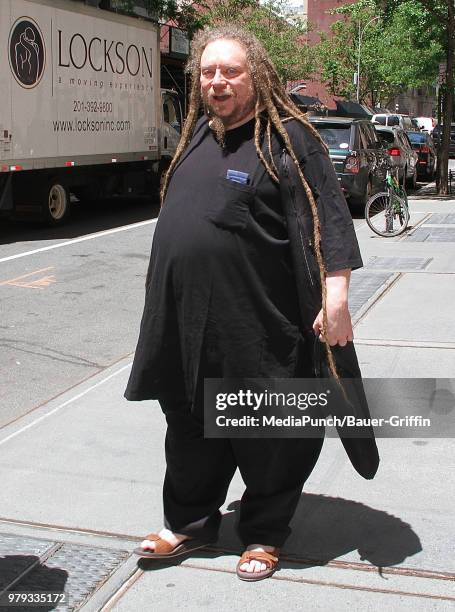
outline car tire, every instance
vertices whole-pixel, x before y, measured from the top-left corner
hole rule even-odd
[[[406,166],[403,170],[403,173],[401,177],[398,174],[398,181],[401,187],[405,188],[407,171],[407,170]]]
[[[348,201],[352,211],[356,213],[360,213],[364,214],[365,208],[367,203],[373,192],[373,189],[371,177],[367,181],[364,195],[358,198],[354,198],[350,197]]]
[[[414,171],[414,172],[411,178],[406,179],[405,184],[405,186],[412,190],[415,190],[417,185],[417,172],[415,168]]]

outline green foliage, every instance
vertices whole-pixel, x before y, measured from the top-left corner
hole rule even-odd
[[[387,5],[379,0],[359,0],[358,2],[338,8],[332,12],[342,17],[332,27],[331,37],[321,33],[321,42],[318,49],[322,78],[326,81],[332,94],[351,98],[355,96],[356,88],[353,82],[353,76],[356,71],[359,45],[359,26],[361,39],[360,88],[360,99],[374,104],[378,102],[387,103],[388,99],[409,88],[434,84],[438,70],[438,65],[444,55],[441,39],[441,30],[437,17],[429,16],[428,11],[418,0],[388,0]]]
[[[306,24],[290,16],[286,0],[267,0],[260,4],[255,0],[223,0],[209,1],[204,6],[203,25],[212,26],[233,22],[238,24],[255,34],[265,47],[273,61],[282,81],[304,78],[308,77],[315,69],[315,53],[305,42],[305,36],[308,30]]]
[[[340,19],[333,24],[329,34],[320,31],[321,42],[317,47],[321,75],[332,95],[350,98],[354,98],[356,94],[356,84],[354,84],[354,74],[357,70],[359,43],[359,27],[361,39],[361,76],[360,99],[364,99],[369,95],[377,96],[377,92],[382,90],[382,80],[376,65],[378,41],[382,35],[382,26],[376,17],[372,3],[367,0],[361,0],[361,2],[341,7],[332,12],[340,15]]]
[[[144,0],[149,16],[163,21],[174,19],[180,27],[186,30],[191,38],[195,31],[205,26],[214,26],[228,22],[240,24],[253,33],[259,38],[269,53],[283,82],[307,77],[315,70],[315,53],[304,42],[308,27],[297,19],[291,17],[285,0],[267,0],[260,4],[255,0],[203,0],[197,4],[189,0]],[[112,0],[112,7],[127,13],[134,13],[134,0]]]
[[[283,83],[289,80],[307,78],[314,72],[316,65],[316,56],[314,50],[306,44],[305,39],[308,30],[306,24],[288,14],[286,3],[281,0],[268,0],[259,6],[257,4],[247,17],[243,16],[240,22],[261,41],[271,57]]]
[[[381,38],[378,50],[378,61],[383,79],[389,84],[391,88],[404,89],[434,84],[438,70],[439,64],[444,58],[444,51],[441,39],[441,29],[433,18],[429,19],[428,12],[418,3],[413,0],[401,3],[390,18],[385,29],[385,36]]]

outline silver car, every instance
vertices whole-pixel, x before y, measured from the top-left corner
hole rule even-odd
[[[405,185],[413,189],[416,187],[417,178],[418,156],[414,150],[410,141],[405,131],[398,127],[389,127],[378,125],[374,125],[377,133],[387,149],[390,160],[391,168],[397,171],[400,184]]]

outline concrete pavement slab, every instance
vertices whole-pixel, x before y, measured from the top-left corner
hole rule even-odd
[[[453,314],[453,305],[455,301],[455,285],[453,276],[442,274],[406,273],[400,278],[363,318],[356,326],[356,337],[360,339],[372,339],[446,343],[455,341],[455,318]]]
[[[101,376],[92,380],[64,401],[42,409],[33,422],[29,415],[27,425],[17,423],[2,431],[0,465],[3,475],[0,517],[74,528],[83,528],[128,535],[138,538],[162,525],[161,489],[164,472],[164,420],[155,402],[129,403],[122,399],[129,363],[111,372],[112,376],[104,385]],[[374,482],[365,481],[354,472],[338,439],[327,439],[318,463],[306,486],[294,522],[294,532],[284,549],[290,554],[328,559],[341,558],[357,562],[363,557],[370,565],[380,559],[382,565],[402,563],[413,567],[446,570],[452,558],[446,535],[451,533],[453,490],[449,485],[450,475],[455,473],[453,442],[449,440],[430,440],[418,447],[410,440],[379,440],[383,461]],[[240,543],[235,535],[236,510],[244,488],[238,473],[231,484],[225,508],[220,545],[240,551]],[[444,457],[446,489],[440,487],[440,457]],[[436,517],[434,512],[436,498],[438,502]]]
[[[436,348],[431,341],[426,347],[419,343],[409,346],[406,342],[401,345],[393,343],[389,340],[370,341],[356,338],[356,349],[363,377],[370,378],[453,378],[455,374],[455,339],[452,340],[453,348]]]
[[[291,610],[336,610],[341,612],[360,609],[373,612],[385,609],[391,609],[405,612],[413,610],[426,611],[430,610],[447,611],[453,608],[453,602],[435,598],[439,587],[444,594],[444,585],[415,578],[408,580],[389,575],[381,577],[375,575],[335,568],[281,569],[272,579],[254,583],[241,582],[233,573],[238,557],[224,556],[206,561],[213,570],[193,559],[177,567],[163,567],[145,572],[131,587],[117,603],[107,609],[117,612],[130,612],[134,610],[152,610],[159,612],[168,612],[183,607],[189,612],[204,610],[216,610],[220,612],[231,612],[240,610],[271,611],[280,607]],[[419,593],[424,596],[404,594],[410,592]],[[436,588],[431,593],[427,588]],[[411,590],[403,592],[404,587]]]

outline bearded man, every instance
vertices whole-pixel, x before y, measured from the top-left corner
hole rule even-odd
[[[312,314],[310,329],[325,343],[330,368],[335,373],[331,347],[343,347],[354,339],[347,301],[350,270],[362,265],[351,218],[324,144],[313,127],[288,97],[266,52],[253,36],[234,25],[200,32],[194,40],[189,65],[193,79],[189,110],[179,145],[163,184],[161,210],[155,231],[146,285],[146,299],[137,349],[125,397],[130,400],[157,398],[166,417],[166,474],[163,488],[164,528],[156,534],[149,534],[135,552],[145,558],[169,559],[215,541],[221,516],[219,511],[237,467],[246,486],[240,505],[238,532],[246,549],[237,566],[237,575],[244,580],[258,580],[273,574],[304,484],[320,455],[322,439],[253,439],[203,438],[203,382],[205,378],[290,378],[301,375],[308,349],[297,289],[290,253],[286,219],[282,207],[278,156],[282,149],[286,150],[299,175],[314,225],[312,247],[320,274],[322,307]],[[205,114],[197,119],[202,101]]]

